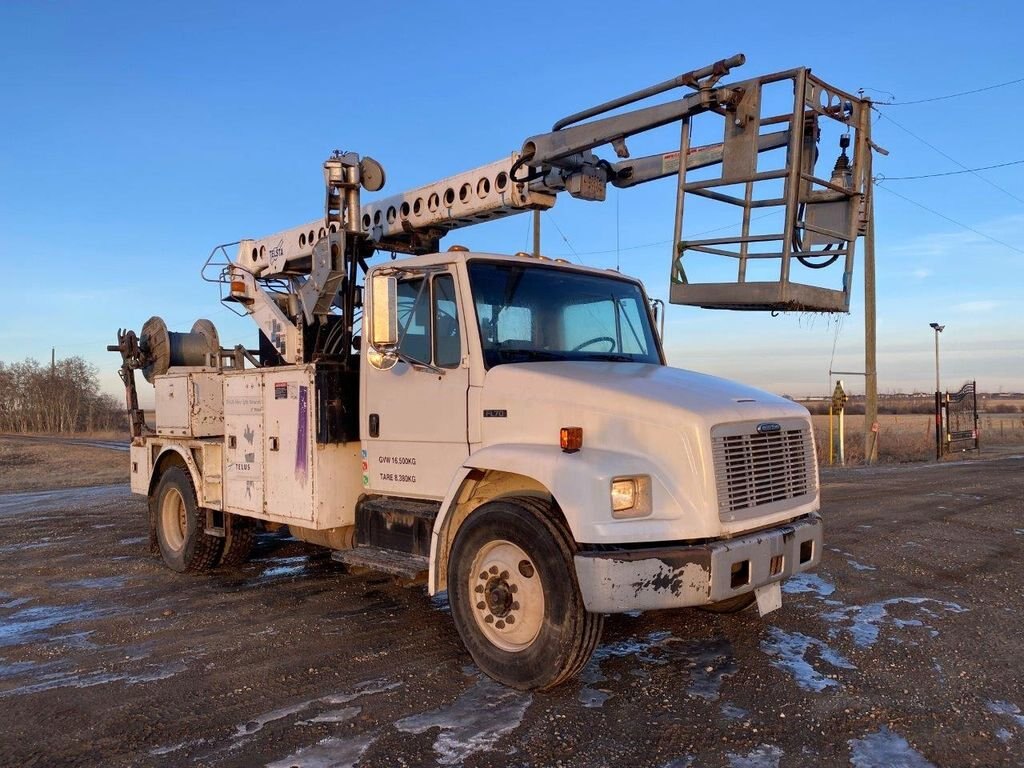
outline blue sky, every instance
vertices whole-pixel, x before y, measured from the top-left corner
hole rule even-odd
[[[1024,77],[1018,39],[1024,13],[1017,4],[858,3],[805,5],[789,14],[767,11],[763,2],[700,6],[677,3],[329,3],[114,3],[6,2],[0,8],[0,255],[6,268],[5,310],[0,321],[0,360],[81,355],[100,367],[108,391],[119,392],[116,356],[103,351],[119,326],[138,329],[150,314],[161,314],[172,329],[187,330],[198,316],[214,320],[224,341],[252,343],[253,327],[218,305],[216,287],[200,281],[199,268],[213,245],[285,229],[322,213],[321,162],[336,147],[374,156],[388,171],[387,195],[500,158],[565,114],[741,51],[748,59],[733,79],[804,65],[839,87],[901,102],[942,95]],[[934,389],[933,321],[942,322],[943,383],[952,388],[974,377],[982,390],[1024,390],[1024,164],[971,174],[884,183],[877,196],[879,390],[883,392]],[[669,307],[666,341],[670,362],[793,394],[826,394],[829,369],[863,371],[862,263],[858,258],[852,312],[845,316],[770,315]],[[892,177],[960,170],[952,159],[970,168],[1023,159],[1024,83],[957,99],[883,108],[873,138],[892,153],[876,161],[876,172]],[[643,278],[651,295],[667,297],[673,188],[663,183],[611,194],[604,205],[562,199],[542,221],[543,251],[600,266],[614,266],[617,231],[621,269]],[[445,240],[478,250],[513,252],[529,246],[529,215],[461,231]],[[897,197],[897,193],[1011,246],[1001,245]],[[858,377],[844,377],[854,392],[863,388]],[[704,222],[687,218],[691,232]]]

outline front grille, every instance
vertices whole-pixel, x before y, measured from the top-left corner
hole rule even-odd
[[[742,425],[724,425],[711,431],[720,517],[724,521],[752,515],[751,511],[768,504],[793,499],[813,493],[816,488],[815,457],[812,437],[806,424],[784,425],[780,431],[766,434],[757,433],[755,424]]]

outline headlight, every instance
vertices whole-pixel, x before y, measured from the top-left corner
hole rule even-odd
[[[650,514],[652,510],[650,479],[646,474],[638,476],[622,477],[612,479],[610,495],[612,514],[614,518],[627,518],[642,517]]]

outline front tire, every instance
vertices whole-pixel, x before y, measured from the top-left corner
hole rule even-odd
[[[218,562],[223,544],[223,539],[205,534],[206,514],[198,506],[191,479],[186,470],[174,465],[163,474],[157,487],[155,524],[157,541],[162,558],[168,567],[179,573],[204,571],[213,568]]]
[[[585,666],[600,639],[604,616],[585,611],[573,564],[574,542],[563,524],[552,516],[548,502],[530,497],[517,497],[484,504],[459,528],[449,558],[448,583],[453,619],[465,646],[483,672],[506,685],[520,690],[549,689],[578,673]]]

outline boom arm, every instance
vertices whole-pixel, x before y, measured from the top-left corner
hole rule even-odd
[[[440,238],[449,231],[527,211],[552,208],[559,193],[567,191],[579,199],[604,200],[607,183],[624,188],[678,173],[678,153],[663,154],[612,164],[595,156],[590,150],[611,143],[622,158],[627,156],[624,139],[713,108],[726,108],[737,100],[736,88],[711,88],[720,77],[745,61],[740,54],[561,120],[551,132],[528,138],[520,152],[485,166],[361,206],[359,228],[374,244],[376,249],[412,253],[436,251]],[[260,278],[285,274],[310,258],[315,244],[325,235],[324,221],[320,219],[256,240],[241,240],[238,261]],[[698,88],[698,92],[678,100],[580,124],[582,120],[683,85]],[[722,144],[692,149],[686,167],[693,169],[721,162]],[[784,131],[762,137],[763,150],[784,146],[788,137]],[[525,179],[518,174],[526,165],[532,169]]]
[[[358,187],[368,178],[364,165],[369,162],[379,173],[369,175],[383,183],[379,165],[350,153],[336,155],[324,164],[329,194],[324,217],[264,238],[240,241],[237,257],[226,265],[220,280],[232,285],[228,299],[241,302],[286,362],[300,362],[317,357],[302,329],[327,323],[334,305],[342,308],[345,333],[341,349],[348,351],[358,302],[357,271],[376,250],[419,254],[438,250],[440,239],[449,231],[526,211],[550,209],[562,191],[583,200],[604,200],[608,183],[624,189],[678,174],[675,248],[697,247],[681,242],[682,199],[685,191],[745,207],[740,263],[747,258],[746,244],[769,238],[748,234],[751,207],[784,204],[792,221],[783,240],[795,239],[801,226],[805,202],[810,223],[816,204],[835,201],[860,205],[864,172],[848,174],[856,183],[822,181],[813,175],[818,116],[831,117],[851,129],[863,124],[864,103],[837,91],[818,91],[807,70],[794,70],[722,86],[716,83],[745,60],[741,54],[561,119],[551,131],[527,138],[520,151],[494,163],[361,206]],[[671,123],[682,123],[684,139],[678,151],[630,159],[626,139]],[[793,76],[811,85],[806,94],[797,87],[793,113],[761,117],[761,86]],[[695,148],[689,145],[689,120],[709,110],[725,117],[725,139],[720,143]],[[752,185],[784,175],[788,177],[786,200],[751,201]],[[850,207],[831,229],[817,227],[851,260],[850,234],[836,234],[851,221]],[[756,158],[760,153],[786,147],[786,170],[778,172],[759,172]],[[614,113],[637,102],[682,86],[695,92],[662,104]],[[687,171],[718,164],[723,166],[721,182],[686,182]],[[710,190],[715,185],[747,184],[747,200]],[[614,163],[599,157],[593,151],[610,144],[618,158]],[[801,262],[815,253],[798,244]],[[782,251],[784,275],[788,269],[788,241]],[[706,251],[727,255],[710,240]],[[760,129],[774,123],[784,129],[769,133]],[[680,268],[674,266],[674,277],[686,282]],[[811,192],[812,183],[825,190]],[[277,291],[267,288],[275,280]]]

